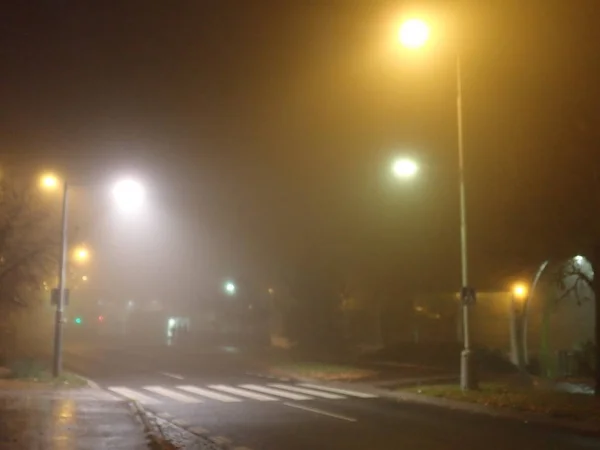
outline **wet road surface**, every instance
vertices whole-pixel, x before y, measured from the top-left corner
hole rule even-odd
[[[177,355],[176,351],[139,353],[114,349],[69,357],[72,364],[86,367],[86,374],[117,398],[137,396],[149,411],[203,433],[227,438],[232,445],[257,450],[304,450],[308,448],[333,450],[396,449],[513,449],[518,448],[567,450],[600,448],[600,440],[536,425],[422,405],[394,402],[386,399],[361,396],[359,391],[336,393],[319,386],[308,387],[289,381],[272,380],[249,375],[243,359],[235,355],[210,354],[202,355]]]

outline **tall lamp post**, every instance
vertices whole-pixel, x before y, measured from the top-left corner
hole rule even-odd
[[[518,283],[513,286],[512,291],[510,309],[511,356],[511,362],[517,366],[519,370],[524,371],[525,368],[523,338],[523,323],[525,311],[524,304],[528,296],[528,289],[526,285],[521,283]]]
[[[56,305],[54,341],[53,366],[53,377],[59,377],[62,372],[62,350],[63,336],[64,314],[66,303],[66,288],[68,253],[68,232],[67,228],[69,188],[67,181],[62,181],[54,175],[47,174],[41,177],[40,183],[42,188],[50,190],[55,189],[61,186],[62,195],[61,220],[61,243],[59,259],[59,272]],[[143,187],[137,182],[130,180],[118,182],[113,191],[114,197],[121,209],[133,209],[139,207],[143,201],[144,194]],[[89,256],[87,250],[81,248],[76,256],[80,259],[85,259]]]
[[[460,220],[461,289],[463,335],[464,347],[461,353],[461,370],[460,383],[463,390],[477,389],[477,382],[471,346],[469,322],[469,307],[474,300],[474,290],[468,286],[468,276],[467,239],[466,210],[464,168],[463,114],[462,107],[462,82],[460,57],[457,52],[456,59],[456,94],[457,128],[458,164],[459,180]],[[401,25],[399,32],[399,39],[402,45],[409,49],[418,49],[426,45],[430,35],[429,25],[425,21],[414,18],[406,21]]]

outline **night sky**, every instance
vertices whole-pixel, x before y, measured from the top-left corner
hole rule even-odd
[[[216,283],[220,277],[246,277],[258,283],[277,283],[281,273],[308,260],[318,267],[332,266],[394,289],[452,290],[460,287],[454,57],[458,48],[463,62],[465,147],[471,284],[481,289],[505,288],[507,279],[559,250],[585,251],[585,245],[598,239],[600,119],[600,9],[596,0],[562,0],[427,2],[329,0],[245,1],[62,1],[16,2],[2,7],[0,34],[0,135],[3,160],[39,167],[57,167],[81,180],[132,169],[149,182],[154,205],[170,223],[155,230],[154,247],[169,246],[171,258],[148,258],[152,275],[168,273],[173,283]],[[395,33],[404,14],[421,11],[437,25],[432,45],[416,53],[399,49]],[[420,176],[411,181],[393,180],[388,167],[395,156],[409,154],[422,164]]]

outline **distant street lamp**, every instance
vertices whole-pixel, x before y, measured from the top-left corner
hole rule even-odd
[[[513,299],[515,299],[521,302],[522,301],[527,297],[528,290],[526,285],[521,283],[518,283],[513,286]]]
[[[520,370],[524,370],[525,366],[524,355],[523,322],[525,311],[525,302],[528,297],[528,286],[522,283],[515,283],[512,288],[510,309],[509,314],[511,338],[511,360]]]
[[[59,184],[59,180],[58,179],[55,175],[51,174],[44,174],[40,179],[40,186],[45,189],[53,189],[57,188]]]
[[[465,298],[462,297],[464,346],[461,356],[461,370],[460,383],[463,390],[477,389],[477,380],[475,374],[475,365],[473,361],[470,340],[469,317],[469,306],[472,302],[472,295],[474,291],[468,284],[467,247],[466,205],[465,192],[463,134],[462,87],[462,82],[460,56],[456,53],[456,96],[458,155],[459,181],[460,221],[461,269],[462,293]],[[428,42],[430,35],[429,25],[423,20],[416,18],[411,18],[403,23],[400,27],[398,36],[400,42],[404,47],[415,50],[424,47]]]
[[[117,204],[122,210],[129,211],[138,210],[144,201],[145,193],[143,186],[136,181],[129,179],[118,182],[113,189],[113,195]]]
[[[61,187],[62,195],[61,234],[61,249],[59,261],[59,271],[58,294],[56,311],[54,345],[53,368],[53,377],[59,377],[62,371],[62,341],[66,292],[67,268],[68,251],[67,226],[69,185],[67,181],[59,179],[56,175],[50,174],[45,174],[40,177],[40,185],[43,189],[50,190],[54,190]],[[143,189],[140,184],[131,180],[127,180],[118,183],[113,192],[119,206],[123,209],[132,209],[140,207],[143,201]],[[74,257],[79,261],[86,261],[89,257],[89,251],[83,247],[76,250]]]
[[[90,258],[90,254],[89,250],[85,247],[81,246],[81,247],[76,248],[73,254],[75,259],[79,262],[84,263],[82,262],[86,262]]]
[[[417,173],[419,168],[415,161],[406,158],[402,158],[395,161],[392,166],[392,170],[394,174],[397,178],[412,178]]]
[[[427,23],[422,20],[413,18],[406,21],[401,25],[399,32],[399,40],[403,46],[412,49],[416,49],[425,45],[429,38],[430,31]]]
[[[227,282],[225,285],[225,289],[226,293],[230,295],[234,295],[236,291],[236,287],[234,283],[232,282]]]

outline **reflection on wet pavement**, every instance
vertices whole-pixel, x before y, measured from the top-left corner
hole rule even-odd
[[[17,394],[9,392],[0,393],[0,450],[73,450],[122,449],[134,450],[147,448],[141,425],[135,421],[127,404],[122,402],[93,399],[84,396],[80,398],[70,394],[49,394],[37,391]]]

